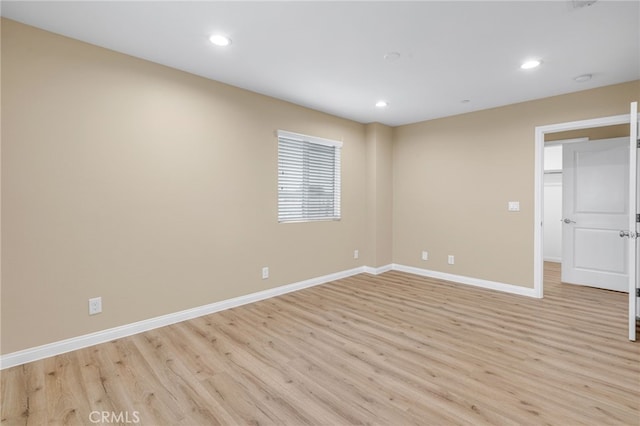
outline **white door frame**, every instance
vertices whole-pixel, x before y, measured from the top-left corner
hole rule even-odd
[[[626,124],[630,124],[630,113],[620,115],[584,120],[540,126],[535,127],[535,159],[534,220],[534,295],[539,298],[543,297],[544,258],[543,251],[543,218],[544,206],[543,200],[544,178],[544,141],[546,133],[551,133],[609,126]]]

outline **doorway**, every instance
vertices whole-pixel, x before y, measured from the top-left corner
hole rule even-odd
[[[566,135],[572,132],[581,131],[588,129],[599,129],[610,126],[627,125],[630,129],[630,140],[634,140],[634,144],[630,147],[633,155],[630,155],[630,176],[637,177],[637,151],[635,142],[638,138],[638,117],[637,102],[632,102],[629,114],[585,120],[535,127],[535,177],[534,200],[534,293],[536,297],[542,298],[544,293],[544,276],[543,227],[544,203],[543,199],[544,187],[544,145],[548,135],[555,134],[560,134],[559,139],[575,137]],[[629,339],[635,341],[636,337],[636,315],[638,311],[636,271],[638,267],[638,260],[636,256],[638,235],[635,214],[629,216],[629,229],[625,231],[630,242],[629,247]],[[632,179],[629,194],[629,202],[633,212],[638,211],[636,190],[637,184],[636,179]],[[621,237],[625,236],[621,233]]]
[[[545,139],[544,170],[544,260],[562,264],[561,283],[628,292],[627,242],[618,235],[620,230],[627,227],[628,215],[629,126],[621,125],[581,130],[582,137],[566,140],[550,140],[555,134],[548,134]]]

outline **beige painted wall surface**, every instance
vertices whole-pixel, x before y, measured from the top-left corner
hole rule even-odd
[[[392,264],[392,205],[393,201],[392,186],[392,154],[393,128],[377,123],[371,123],[366,125],[365,130],[367,161],[367,228],[368,240],[367,249],[370,253],[369,259],[371,267],[380,267]]]
[[[366,256],[354,261],[352,250],[366,246],[365,143],[363,125],[262,96],[12,22],[2,21],[2,350],[4,354],[137,321],[367,264]],[[342,221],[301,224],[277,224],[277,129],[343,141]],[[88,298],[102,296],[103,314],[88,317]],[[260,276],[261,267],[270,266],[271,278],[263,281]]]
[[[399,127],[394,130],[393,168],[394,172],[393,249],[394,263],[526,287],[533,287],[534,130],[536,126],[629,113],[629,102],[640,99],[640,81],[622,84]],[[507,211],[508,201],[520,201],[521,211],[516,213]],[[423,249],[429,251],[429,261],[421,261],[420,254]],[[455,265],[447,265],[447,255],[455,255]]]
[[[574,139],[587,137],[591,140],[596,140],[610,138],[629,136],[630,132],[630,126],[627,124],[623,125],[617,125],[568,131],[549,133],[545,134],[545,142],[551,142],[570,139]]]
[[[2,237],[2,354],[8,353],[359,266],[385,266],[388,262],[530,287],[533,273],[533,180],[534,126],[626,113],[630,101],[640,99],[640,81],[395,128],[374,124],[365,126],[2,19],[1,89],[2,93],[1,223]],[[342,221],[283,225],[277,224],[277,128],[343,141]],[[94,316],[87,315],[87,299],[102,295],[104,313]],[[508,213],[507,201],[520,201],[522,212]],[[271,279],[260,280],[260,268],[270,266]],[[420,261],[420,251],[429,250],[430,260]],[[456,255],[456,265],[446,265],[448,254]],[[360,260],[353,259],[353,249],[360,249]]]

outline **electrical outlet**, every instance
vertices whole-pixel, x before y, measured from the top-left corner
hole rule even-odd
[[[428,259],[428,252],[426,251],[422,251],[422,257],[421,255],[422,260],[427,261]]]
[[[97,298],[92,298],[88,300],[89,308],[89,315],[93,315],[98,314],[102,312],[102,302],[101,297],[95,297]]]
[[[354,250],[354,259],[359,259],[359,250],[355,249],[357,250]]]
[[[453,265],[455,263],[455,259],[453,255],[448,255],[448,264]]]
[[[269,277],[269,267],[263,267],[262,270],[262,279],[268,279]]]

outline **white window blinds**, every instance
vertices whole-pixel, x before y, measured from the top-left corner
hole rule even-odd
[[[340,156],[342,143],[324,139],[282,131],[278,131],[278,222],[334,220],[340,220],[340,181],[341,169]]]

